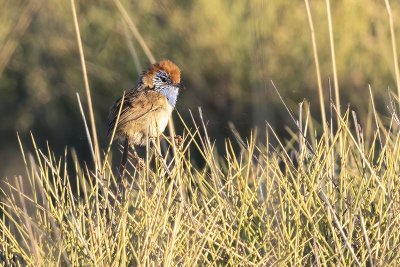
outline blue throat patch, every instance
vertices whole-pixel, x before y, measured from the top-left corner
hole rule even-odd
[[[164,95],[167,99],[170,105],[174,108],[175,108],[176,103],[179,92],[179,88],[175,86],[171,85],[163,85],[165,86],[156,87],[155,90],[160,93]]]

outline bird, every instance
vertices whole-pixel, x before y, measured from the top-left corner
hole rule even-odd
[[[109,139],[115,130],[114,139],[120,142],[124,142],[124,151],[121,161],[120,172],[123,171],[126,165],[129,146],[145,146],[149,139],[153,140],[158,137],[165,129],[172,112],[176,105],[181,85],[181,72],[178,66],[170,60],[162,60],[153,64],[140,75],[135,87],[125,92],[123,96],[117,99],[111,108],[108,118],[108,134]]]

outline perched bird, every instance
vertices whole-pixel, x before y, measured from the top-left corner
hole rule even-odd
[[[114,104],[111,109],[108,120],[108,136],[111,136],[116,126],[115,138],[125,142],[123,158],[121,164],[126,164],[126,158],[124,163],[124,156],[127,157],[127,151],[130,145],[137,145],[142,146],[147,144],[148,138],[156,138],[164,131],[168,123],[169,118],[176,104],[180,86],[181,77],[180,70],[174,63],[169,60],[162,60],[150,66],[139,78],[136,87],[126,92],[124,96],[118,99]],[[117,123],[118,113],[120,118]]]

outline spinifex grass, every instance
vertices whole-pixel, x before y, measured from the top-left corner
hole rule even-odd
[[[325,138],[315,138],[311,118],[307,116],[299,121],[292,140],[272,146],[270,142],[275,133],[271,130],[264,142],[257,143],[252,135],[246,142],[240,139],[225,141],[225,151],[217,151],[213,141],[208,136],[203,122],[186,125],[184,146],[173,156],[165,150],[169,157],[161,158],[148,150],[147,155],[154,155],[142,170],[135,171],[131,165],[122,182],[124,194],[119,192],[121,181],[117,181],[117,166],[111,167],[111,160],[103,156],[101,169],[98,173],[86,166],[80,166],[73,151],[66,150],[64,157],[56,157],[49,147],[43,150],[35,145],[34,155],[25,152],[21,145],[27,176],[11,178],[3,192],[2,210],[3,218],[0,222],[0,238],[1,262],[16,262],[37,266],[57,266],[61,265],[84,266],[165,266],[232,265],[237,266],[296,265],[339,266],[366,265],[395,266],[399,264],[400,227],[399,223],[400,185],[400,142],[395,116],[389,129],[380,128],[382,136],[380,141],[377,135],[367,144],[360,129],[354,130],[357,119],[348,112],[338,120],[341,124],[336,133],[328,132],[329,144],[325,143]],[[204,162],[204,167],[196,167],[190,156],[193,150],[198,150]],[[343,153],[340,152],[339,135],[343,138]],[[75,161],[67,161],[71,154]],[[377,115],[376,121],[382,125]]]

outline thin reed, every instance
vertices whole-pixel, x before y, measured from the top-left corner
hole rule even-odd
[[[398,265],[400,191],[399,161],[400,155],[398,125],[392,122],[390,129],[381,129],[384,133],[384,147],[380,146],[378,137],[367,144],[361,130],[354,122],[358,119],[348,111],[340,119],[340,129],[325,143],[325,138],[309,140],[314,130],[308,122],[312,120],[305,105],[298,111],[304,114],[298,128],[291,131],[293,138],[287,142],[278,141],[278,146],[272,147],[269,143],[275,137],[272,131],[264,142],[256,143],[256,132],[248,139],[226,140],[224,151],[217,151],[213,141],[207,134],[204,122],[198,119],[185,123],[184,144],[168,162],[168,152],[162,158],[149,152],[146,169],[136,170],[132,165],[123,181],[117,181],[116,169],[108,158],[102,161],[103,176],[80,164],[72,150],[66,150],[63,156],[55,156],[49,147],[40,148],[35,145],[34,155],[26,153],[21,142],[21,151],[26,163],[28,182],[23,183],[21,178],[9,180],[3,194],[2,210],[4,218],[0,222],[2,261],[9,263],[17,261],[31,265],[113,266],[152,265],[159,266],[236,265],[334,265],[343,266],[372,264],[390,266]],[[194,149],[200,153],[204,161],[204,167],[195,166],[191,158]],[[341,134],[345,150],[341,159],[339,138]],[[125,193],[123,198],[118,191],[122,184]],[[333,176],[328,171],[333,163],[335,167]],[[328,161],[328,155],[333,155],[335,162]]]
[[[322,121],[318,121],[311,115],[309,102],[301,102],[297,112],[292,112],[272,82],[294,125],[285,127],[290,138],[280,139],[274,128],[266,122],[264,140],[255,129],[248,137],[243,137],[230,125],[234,138],[226,138],[222,149],[217,149],[215,140],[208,132],[206,118],[201,110],[190,114],[191,121],[185,120],[178,113],[183,129],[180,133],[185,141],[181,147],[165,141],[162,151],[159,145],[146,148],[144,168],[137,168],[130,162],[125,174],[121,179],[112,158],[121,156],[111,143],[101,150],[97,137],[94,112],[75,2],[70,0],[84,80],[87,109],[82,104],[78,93],[78,103],[94,164],[82,162],[73,148],[66,148],[63,155],[56,155],[50,146],[38,147],[33,134],[29,143],[34,147],[30,151],[18,136],[20,150],[26,174],[6,179],[0,194],[0,264],[9,266],[250,266],[400,266],[400,224],[400,146],[399,133],[400,120],[393,100],[388,115],[377,114],[371,86],[369,110],[365,125],[360,125],[359,114],[350,109],[340,109],[340,95],[335,53],[330,1],[326,0],[330,49],[334,79],[335,100],[329,103],[331,117],[327,117],[324,95],[327,91],[322,84],[319,56],[311,8],[308,0],[304,1],[309,23]],[[130,32],[139,44],[151,63],[155,58],[121,2],[114,0],[115,4]],[[399,82],[393,20],[389,1],[385,1],[389,16],[397,88]],[[138,60],[127,29],[125,33],[133,57]],[[171,119],[169,133],[176,132]]]

